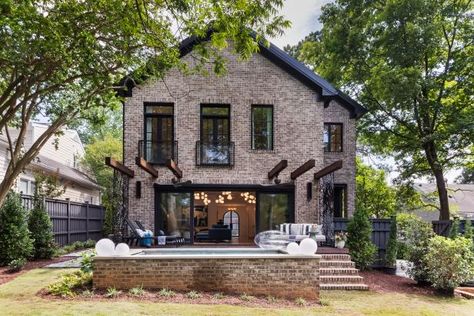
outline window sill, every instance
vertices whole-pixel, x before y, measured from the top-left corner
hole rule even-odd
[[[276,154],[277,152],[277,151],[273,149],[271,150],[255,149],[251,149],[247,152],[255,154]]]

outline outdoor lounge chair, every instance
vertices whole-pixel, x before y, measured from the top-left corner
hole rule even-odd
[[[183,237],[179,236],[168,236],[164,235],[166,234],[161,230],[160,230],[155,238],[157,240],[158,236],[165,236],[166,236],[166,240],[166,244],[169,245],[173,245],[177,247],[185,244],[185,240]],[[135,222],[137,227],[142,230],[145,231],[146,229],[142,223],[140,221],[136,220]]]
[[[129,227],[130,235],[126,237],[123,238],[123,241],[127,243],[128,245],[133,246],[133,245],[138,246],[142,240],[144,240],[150,238],[152,239],[152,246],[155,242],[157,237],[141,237],[138,232],[137,229],[142,229],[128,219],[124,219]]]

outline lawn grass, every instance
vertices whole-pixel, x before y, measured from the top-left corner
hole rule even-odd
[[[2,315],[251,315],[255,316],[264,315],[329,315],[333,314],[350,315],[472,315],[474,310],[474,301],[455,298],[430,297],[390,293],[382,294],[371,292],[344,292],[338,291],[322,293],[321,298],[324,306],[283,309],[270,309],[223,305],[175,304],[155,303],[147,301],[133,300],[116,300],[90,301],[78,299],[74,300],[47,300],[36,295],[37,292],[56,280],[60,274],[70,270],[36,269],[22,275],[12,281],[0,286],[0,310]]]

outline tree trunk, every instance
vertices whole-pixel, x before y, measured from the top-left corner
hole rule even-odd
[[[439,220],[449,220],[450,218],[449,203],[447,189],[444,177],[443,171],[441,169],[437,169],[433,171],[435,176],[436,181],[437,189],[439,197],[440,209]]]

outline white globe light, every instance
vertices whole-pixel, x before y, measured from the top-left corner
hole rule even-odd
[[[129,255],[129,252],[130,250],[128,245],[124,243],[119,243],[115,248],[115,255],[118,256],[125,256]]]
[[[317,249],[317,245],[316,241],[310,238],[304,238],[300,243],[300,245],[301,253],[305,255],[312,255],[316,253]]]
[[[300,247],[296,242],[292,242],[288,244],[286,250],[288,254],[293,255],[300,254],[301,250],[300,251]]]
[[[96,243],[95,249],[98,256],[113,256],[115,253],[115,245],[113,241],[109,239],[105,238],[100,240]]]

